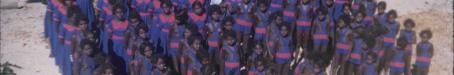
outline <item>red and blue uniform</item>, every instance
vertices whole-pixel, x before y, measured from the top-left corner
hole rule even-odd
[[[45,25],[45,31],[46,29],[45,33],[46,35],[49,39],[50,40],[51,54],[52,55],[56,58],[55,62],[58,66],[57,62],[57,58],[59,57],[56,57],[59,50],[58,43],[59,45],[58,40],[58,36],[57,32],[58,28],[57,27],[59,24],[56,23],[56,20],[57,20],[55,17],[58,12],[56,11],[56,7],[54,3],[52,1],[54,0],[47,0],[48,6],[47,4],[47,8],[45,20],[46,20],[45,23],[46,27]],[[54,19],[55,19],[56,19],[55,21]]]
[[[390,63],[389,64],[390,68],[390,72],[393,73],[404,73],[405,69],[404,57],[405,53],[403,49],[399,48],[398,49],[400,50],[395,50],[395,53]]]
[[[376,65],[373,63],[366,63],[365,65],[366,69],[364,73],[364,75],[377,75],[378,74],[376,69]]]
[[[362,63],[361,60],[363,56],[363,48],[362,48],[364,44],[364,40],[360,38],[355,38],[353,42],[354,42],[353,50],[350,56],[350,58],[349,62],[353,64],[358,65]]]
[[[263,22],[258,22],[260,23],[256,25],[258,26],[255,27],[255,32],[254,36],[255,34],[254,39],[257,40],[264,40],[266,38],[267,26],[269,24],[267,24]]]
[[[226,45],[224,45],[222,49],[227,53],[227,58],[224,58],[224,65],[225,65],[224,69],[224,73],[229,74],[239,74],[240,68],[240,58],[239,58],[240,56],[238,55],[238,51],[235,47]]]
[[[138,61],[138,63],[142,64],[142,67],[141,67],[139,75],[151,75],[151,73],[153,69],[154,66],[153,65],[149,59],[142,55],[138,54],[137,53],[136,58]]]
[[[200,14],[202,15],[197,14],[194,12],[189,12],[188,14],[189,18],[189,22],[194,23],[197,27],[199,29],[199,33],[204,34],[202,30],[204,29],[201,27],[205,26],[205,25],[207,21],[207,15],[204,13]]]
[[[347,0],[335,0],[334,3],[334,13],[335,11],[334,16],[331,16],[336,20],[345,13],[342,11],[344,11],[343,8],[345,3],[349,3],[348,2]]]
[[[131,3],[131,8],[135,9],[139,14],[140,15],[143,22],[147,25],[151,25],[153,22],[153,17],[150,16],[153,14],[152,0],[133,0],[131,1],[132,5]]]
[[[352,8],[351,10],[352,14],[356,15],[358,12],[359,14],[361,1],[359,0],[356,0],[352,1],[351,9]]]
[[[94,72],[96,68],[96,63],[94,59],[85,54],[82,54],[82,55],[79,61],[75,61],[81,64],[79,65],[81,69],[80,70],[80,75],[93,75]]]
[[[234,30],[237,32],[242,32],[244,34],[249,34],[251,31],[253,25],[255,21],[249,16],[251,15],[245,14],[241,15],[236,16],[235,21],[236,24],[234,24]]]
[[[181,39],[180,37],[172,37],[170,40],[170,45],[167,47],[169,47],[168,50],[169,48],[167,55],[171,56],[172,57],[177,57],[180,50],[179,51],[180,47],[180,43]]]
[[[431,64],[431,60],[433,55],[429,52],[430,48],[434,47],[433,46],[431,43],[427,42],[420,42],[422,43],[418,44],[419,45],[418,48],[420,51],[418,51],[422,53],[420,54],[418,54],[416,58],[416,66],[419,68],[429,68],[429,67]]]
[[[286,22],[290,23],[294,23],[296,21],[297,13],[297,9],[294,7],[286,7],[283,11],[283,20]]]
[[[58,57],[60,58],[60,64],[62,68],[63,75],[71,75],[72,71],[72,67],[73,57],[70,56],[72,55],[74,50],[73,51],[72,44],[77,41],[74,41],[74,39],[78,39],[76,37],[80,29],[75,26],[68,24],[66,24],[66,23],[62,25],[60,29],[61,29],[60,32],[61,30],[59,37],[65,40],[63,41],[62,41],[64,45],[63,44],[63,49],[62,47]]]
[[[219,45],[220,47],[219,43],[220,45],[219,41],[220,43],[220,35],[222,30],[221,23],[213,20],[209,20],[209,21],[206,25],[206,26],[210,31],[211,29],[211,36],[209,36],[207,37],[208,51],[210,54],[214,54],[215,52],[218,53],[218,49],[220,48]]]
[[[367,25],[371,25],[374,19],[375,9],[376,11],[376,4],[377,6],[376,2],[371,1],[367,0],[368,1],[363,2],[364,7],[365,5],[366,12],[365,10],[366,14],[364,18],[364,22],[365,21]]]
[[[151,9],[154,9],[153,13],[155,14],[153,15],[158,15],[162,13],[163,11],[162,7],[161,9],[161,4],[162,4],[160,0],[153,0],[151,5],[153,8]]]
[[[343,28],[338,30],[338,35],[339,39],[337,40],[336,47],[336,54],[346,55],[350,53],[351,48],[351,44],[349,42],[348,38],[348,34],[352,32],[349,28]]]
[[[160,40],[159,45],[160,47],[164,48],[162,52],[157,52],[160,53],[167,53],[164,51],[168,51],[167,50],[168,41],[167,41],[169,37],[169,33],[172,26],[175,22],[175,14],[166,15],[163,13],[159,15],[159,20],[158,22],[160,30],[159,42]],[[155,37],[155,35],[150,35],[150,37]],[[158,42],[153,42],[156,43]]]
[[[405,49],[405,50],[407,54],[411,54],[413,49],[412,50],[413,47],[412,46],[415,42],[412,41],[416,39],[412,37],[415,37],[416,36],[414,31],[408,30],[402,30],[400,34],[404,36],[403,37],[407,39],[408,41],[409,39],[408,44]]]
[[[243,14],[247,14],[252,11],[252,6],[253,8],[254,3],[250,2],[246,3],[243,2],[239,4],[240,9]]]
[[[125,49],[126,49],[126,40],[125,38],[129,24],[129,21],[126,20],[122,22],[118,20],[112,20],[108,27],[109,27],[108,31],[111,35],[111,37],[113,45],[113,52],[117,55],[121,57],[125,60],[128,60],[128,56]]]
[[[284,7],[283,3],[284,4],[284,2],[283,2],[284,0],[271,0],[270,8],[269,8],[272,13],[279,11],[283,11],[282,10]]]
[[[95,20],[96,22],[95,13],[94,7],[92,2],[94,1],[92,0],[77,0],[76,3],[78,4],[76,4],[81,10],[84,15],[86,15],[86,16],[88,19],[88,24],[87,22],[88,26],[88,30],[92,30],[94,26],[93,27]]]
[[[314,45],[320,45],[324,46],[328,45],[329,41],[328,35],[328,31],[329,21],[327,17],[325,17],[325,18],[321,20],[317,19],[315,22],[315,24],[319,24],[317,26],[317,28],[313,36],[314,42],[313,41]]]
[[[311,16],[315,14],[312,13],[314,8],[312,7],[314,7],[313,4],[309,3],[306,4],[302,4],[299,8],[299,17],[297,21],[296,22],[296,26],[297,26],[296,30],[299,32],[309,32],[312,24],[311,25],[312,20]]]
[[[290,43],[292,39],[291,36],[286,36],[288,37],[281,37],[279,43],[280,41],[281,45],[278,51],[276,51],[275,59],[275,63],[276,62],[279,64],[288,64],[291,60],[292,59],[291,55],[291,51],[290,44],[292,43]]]
[[[383,14],[379,14],[375,15],[375,17],[378,21],[378,23],[382,26],[386,25],[387,20],[386,13],[381,13]]]
[[[385,26],[388,30],[388,33],[384,35],[383,42],[384,40],[384,47],[389,47],[387,48],[392,47],[393,47],[393,46],[395,43],[395,38],[398,32],[397,33],[398,29],[397,30],[398,26],[398,23],[396,22],[387,22]]]
[[[187,69],[187,74],[191,75],[193,71],[194,70],[198,72],[200,72],[201,67],[202,69],[202,65],[201,63],[197,57],[196,55],[196,51],[194,49],[190,48],[187,48],[189,49],[185,50],[183,54],[189,59],[186,63],[187,63],[187,67],[186,65]]]
[[[264,71],[259,71],[255,68],[257,67],[251,67],[248,72],[247,75],[266,75],[266,72]]]

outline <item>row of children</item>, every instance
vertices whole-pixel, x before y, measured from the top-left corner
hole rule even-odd
[[[50,40],[51,50],[51,56],[55,58],[57,64],[64,75],[110,75],[114,74],[123,75],[158,75],[162,74],[203,75],[236,75],[240,74],[257,75],[321,75],[326,74],[326,68],[331,64],[331,74],[352,75],[376,75],[382,73],[389,73],[397,75],[404,74],[411,74],[411,66],[412,47],[416,42],[416,32],[411,29],[415,27],[415,22],[410,19],[405,20],[402,30],[396,19],[398,13],[394,10],[385,11],[387,3],[373,0],[238,0],[223,0],[221,4],[211,4],[212,0],[78,0],[47,0],[48,4],[45,22],[45,35]],[[433,47],[429,40],[432,36],[431,30],[422,30],[419,35],[422,41],[417,44],[416,61],[413,74],[427,74],[433,54]],[[395,40],[399,33],[399,39]]]

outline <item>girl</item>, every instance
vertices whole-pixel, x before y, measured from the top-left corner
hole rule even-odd
[[[266,63],[263,61],[266,61],[262,59],[264,58],[258,58],[257,62],[254,63],[254,66],[251,66],[247,74],[248,75],[261,75],[272,74],[270,73],[269,72],[265,66],[266,66]]]
[[[336,50],[334,55],[334,59],[332,68],[333,72],[332,70],[331,74],[339,73],[342,74],[344,73],[343,69],[340,69],[345,67],[346,60],[348,59],[348,54],[349,56],[352,47],[351,44],[353,42],[349,42],[351,41],[352,33],[351,29],[347,26],[348,24],[348,20],[347,22],[346,17],[342,16],[337,20],[337,24],[339,27],[337,29],[337,33],[336,38],[337,36],[336,45]],[[336,73],[336,70],[340,70],[338,71]]]
[[[269,54],[272,52],[267,51],[265,48],[265,46],[263,42],[261,41],[256,41],[255,44],[252,49],[255,51],[249,56],[248,65],[252,65],[253,63],[254,62],[258,60],[259,58],[263,58],[261,60],[265,61],[269,61],[273,59],[270,58],[272,58],[272,54]]]
[[[363,75],[378,75],[377,68],[376,68],[378,64],[377,65],[376,59],[377,57],[375,53],[371,51],[369,51],[366,56],[367,56],[365,60],[365,63],[363,64],[364,66],[363,71],[364,69]]]
[[[252,35],[251,31],[253,26],[257,24],[256,23],[253,15],[248,13],[240,13],[235,17],[235,21],[234,30],[236,31],[236,35],[237,35],[236,39],[238,39],[238,45],[240,49],[240,57],[242,61],[247,61],[244,59],[248,59],[246,57],[249,50],[247,49],[249,45],[249,40],[251,35]]]
[[[415,74],[427,75],[429,71],[429,68],[431,64],[431,58],[432,60],[434,50],[433,45],[429,40],[430,40],[432,36],[432,32],[430,30],[426,29],[426,30],[421,31],[419,35],[421,39],[421,42],[417,44],[416,61],[416,67],[417,73]]]
[[[156,67],[155,65],[156,69],[153,69],[152,73],[150,74],[153,75],[170,75],[170,71],[165,67],[164,58],[165,57],[158,57],[157,61],[156,62]]]
[[[266,36],[266,28],[270,22],[269,18],[270,12],[268,10],[268,0],[266,0],[258,2],[257,8],[254,15],[257,16],[258,20],[258,24],[255,26],[255,30],[253,31],[255,31],[254,40],[264,40],[264,39]]]
[[[402,37],[407,39],[408,41],[408,46],[406,46],[405,51],[405,56],[409,56],[407,57],[404,58],[409,59],[405,61],[410,61],[412,54],[413,50],[413,46],[412,46],[415,42],[416,44],[416,35],[413,29],[415,25],[414,21],[412,19],[408,19],[404,21],[404,29],[400,30],[400,33],[399,37]],[[408,64],[405,66],[410,66],[410,62],[409,63],[405,63]],[[406,70],[410,70],[409,68]],[[409,75],[406,73],[405,73],[405,74]]]
[[[355,16],[354,20],[350,27],[353,29],[356,29],[362,27],[367,27],[364,23],[364,17],[365,13],[363,12],[358,12]]]
[[[389,59],[390,59],[389,54],[393,51],[391,51],[394,46],[395,42],[395,38],[398,32],[398,29],[400,29],[399,23],[396,21],[395,20],[397,16],[397,14],[395,10],[391,10],[387,13],[386,17],[387,15],[387,20],[384,26],[385,26],[386,30],[387,28],[386,34],[383,35],[383,40],[384,44],[383,44],[385,52],[385,58],[384,62],[387,63],[388,63]],[[387,70],[386,66],[385,68],[384,67],[385,71]]]
[[[219,8],[221,8],[217,5],[213,5],[211,6],[210,7],[210,19],[206,25],[204,26],[205,28],[206,33],[208,34],[207,37],[208,51],[209,54],[208,59],[210,61],[214,61],[216,55],[219,51],[219,49],[221,45],[220,41],[221,31],[221,13],[222,13]]]
[[[95,70],[96,65],[95,61],[92,56],[93,56],[93,50],[92,48],[93,44],[87,40],[85,40],[87,39],[83,40],[80,46],[81,51],[80,58],[81,59],[76,60],[73,65],[73,75],[92,75],[94,70]]]
[[[376,11],[376,5],[377,5],[375,0],[366,0],[361,3],[363,4],[365,8],[365,12],[366,14],[364,18],[365,23],[369,25],[371,25],[374,19],[375,9]]]
[[[161,4],[163,11],[164,12],[159,15],[159,20],[157,24],[158,24],[161,31],[160,32],[159,41],[152,41],[154,42],[152,43],[157,43],[159,42],[159,47],[163,48],[162,51],[158,51],[158,54],[163,55],[161,54],[168,53],[165,51],[169,50],[167,48],[168,43],[167,39],[168,40],[170,30],[173,26],[175,22],[175,17],[176,17],[172,10],[174,9],[169,1],[164,1],[163,4]],[[150,35],[150,37],[154,37],[154,35]]]
[[[95,19],[95,11],[93,7],[94,7],[92,3],[94,1],[92,0],[76,0],[77,6],[82,9],[83,10],[81,10],[83,14],[87,16],[88,20],[88,30],[93,30]]]
[[[234,74],[235,75],[240,74],[240,66],[239,51],[237,50],[234,38],[235,38],[235,33],[233,32],[225,32],[225,34],[223,40],[223,45],[221,49],[224,52],[221,52],[224,60],[223,72],[220,72],[226,75],[230,75]]]
[[[186,47],[183,53],[184,61],[185,62],[186,62],[184,66],[186,67],[186,73],[184,74],[191,75],[196,75],[201,73],[201,69],[203,65],[202,65],[200,60],[202,60],[196,55],[203,52],[201,51],[203,50],[201,44],[201,37],[200,37],[196,35],[192,35],[188,41],[188,43],[191,45]]]
[[[186,66],[188,63],[186,54],[186,50],[184,49],[188,49],[191,48],[191,43],[188,42],[191,40],[191,36],[196,35],[197,31],[197,27],[194,25],[187,25],[185,29],[181,43],[182,44],[181,47],[182,48],[180,52],[182,52],[179,57],[179,64],[180,62],[179,66],[180,64],[179,69],[181,70],[179,70],[182,75],[186,75],[187,73],[187,66]],[[190,52],[189,50],[188,52]]]
[[[375,18],[380,25],[384,26],[386,22],[386,12],[385,14],[386,6],[386,2],[382,1],[380,1],[377,5],[377,15],[376,13]]]
[[[153,61],[155,56],[156,58],[156,55],[153,50],[154,50],[150,43],[142,43],[140,46],[140,54],[137,54],[135,60],[138,64],[136,65],[139,65],[140,69],[139,68],[139,73],[137,74],[142,75],[148,75],[152,74],[152,71],[154,67],[153,68],[152,59]]]
[[[279,74],[284,75],[288,75],[288,74],[290,67],[290,63],[292,59],[292,55],[294,47],[292,45],[291,39],[292,41],[292,39],[290,26],[287,24],[285,24],[279,27],[280,31],[280,35],[278,40],[279,42],[278,46],[278,50],[274,53],[276,53],[274,57],[275,57],[274,61],[276,62],[276,67],[275,65],[276,73]]]
[[[367,50],[367,46],[364,39],[361,36],[365,30],[361,27],[362,28],[357,28],[353,34],[354,38],[353,37],[352,51],[350,55],[349,61],[350,63],[349,69],[350,68],[347,72],[347,75],[355,74],[356,75],[361,75],[362,69],[361,71],[360,66],[364,58],[362,55],[364,52],[366,48]]]
[[[194,23],[197,27],[199,30],[200,28],[199,33],[205,36],[205,32],[204,34],[202,30],[203,29],[202,27],[206,24],[207,18],[207,16],[204,10],[202,3],[198,1],[195,1],[193,5],[192,3],[192,8],[193,8],[191,12],[190,10],[188,14],[189,18],[189,22],[192,23]]]
[[[323,8],[318,8],[317,11],[318,16],[314,21],[313,32],[312,30],[313,38],[313,42],[315,53],[325,54],[324,53],[326,52],[329,41],[328,36],[331,23],[329,17],[327,17],[327,10]]]
[[[314,7],[311,3],[310,0],[302,0],[301,4],[298,7],[299,11],[298,18],[296,22],[296,32],[297,40],[295,41],[298,41],[297,46],[302,46],[303,49],[307,49],[308,47],[309,35],[312,23],[313,15],[314,15],[313,12]]]
[[[180,54],[180,52],[179,52],[181,48],[180,45],[181,39],[178,33],[177,33],[175,28],[172,28],[170,35],[171,35],[170,38],[168,48],[169,49],[167,55],[171,57],[173,69],[177,72],[179,72],[178,63],[178,58]]]
[[[124,14],[124,7],[119,6],[115,6],[117,7],[114,7],[114,14],[116,17],[115,19],[111,21],[108,27],[108,30],[109,34],[111,37],[113,45],[113,52],[118,56],[122,57],[122,60],[129,60],[125,49],[126,49],[126,40],[125,38],[129,24],[129,21],[123,16]]]
[[[406,58],[405,51],[405,47],[407,46],[408,42],[406,38],[398,38],[397,42],[397,46],[392,51],[392,56],[391,60],[389,64],[390,70],[390,74],[393,75],[401,75],[407,72],[408,72],[410,71],[405,69],[410,66],[406,66],[406,62],[410,62],[405,60],[408,60],[408,58]]]
[[[79,13],[81,12],[72,12],[69,10],[78,10],[77,7],[70,7],[68,10],[68,16],[67,16],[69,19],[65,21],[64,18],[66,17],[63,17],[62,22],[60,28],[60,32],[58,36],[60,40],[60,44],[64,46],[62,47],[58,57],[60,62],[57,62],[57,64],[60,64],[60,68],[62,69],[63,75],[71,75],[72,64],[74,57],[73,59],[73,54],[77,45],[78,41],[77,39],[78,39],[77,35],[80,32],[78,27],[79,23],[76,19],[77,19],[76,16],[83,16]]]

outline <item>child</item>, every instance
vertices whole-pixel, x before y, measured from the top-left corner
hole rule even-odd
[[[398,37],[403,37],[407,39],[408,41],[408,46],[405,46],[408,48],[405,48],[407,55],[409,52],[411,57],[411,55],[413,46],[412,48],[412,44],[416,43],[416,35],[414,30],[413,29],[415,25],[415,22],[411,19],[406,19],[404,22],[404,29],[400,30],[400,36]]]
[[[367,51],[367,56],[365,60],[363,71],[365,71],[361,74],[366,75],[378,75],[377,68],[378,65],[376,59],[377,57],[375,53],[371,51],[369,51],[368,53]]]
[[[372,24],[372,23],[374,19],[375,12],[377,3],[376,2],[375,0],[366,0],[361,3],[364,5],[366,14],[364,18],[364,21],[367,23],[365,24],[370,24],[368,25]]]
[[[223,40],[223,45],[221,50],[224,52],[221,52],[224,60],[223,72],[220,72],[227,75],[232,75],[232,74],[236,75],[239,74],[240,68],[239,51],[237,50],[234,38],[235,38],[235,33],[230,31],[231,32],[225,32]]]
[[[80,9],[81,8],[82,13],[87,16],[88,20],[88,30],[93,30],[93,26],[95,21],[95,11],[93,7],[94,7],[92,3],[94,1],[92,0],[76,0],[77,5]]]
[[[364,29],[362,26],[361,28],[357,28],[353,34],[354,38],[353,37],[352,51],[350,55],[349,61],[350,63],[349,69],[350,68],[347,72],[347,75],[355,74],[356,75],[361,75],[362,70],[361,70],[360,66],[364,58],[362,54],[367,50],[364,49],[368,49],[366,44],[364,38],[361,37],[361,36],[365,30]]]
[[[270,52],[267,50],[266,50],[264,42],[256,40],[258,41],[254,42],[255,44],[252,49],[254,50],[254,52],[250,54],[248,62],[248,65],[252,65],[254,63],[252,62],[258,61],[259,58],[262,58],[260,59],[264,61],[268,61],[272,60],[272,56],[271,52]]]
[[[432,60],[434,50],[433,45],[429,40],[430,40],[432,36],[432,32],[430,30],[426,29],[426,30],[421,31],[419,35],[421,37],[421,41],[417,46],[416,59],[416,63],[415,63],[417,67],[416,68],[416,74],[427,75],[429,71],[429,68],[431,64],[431,58]]]
[[[254,66],[250,66],[250,68],[247,74],[248,75],[263,75],[272,74],[270,73],[269,72],[265,66],[266,66],[266,63],[263,61],[266,61],[262,59],[264,58],[258,58],[258,59],[254,64]]]
[[[158,55],[159,54],[163,55],[162,54],[166,53],[167,49],[169,33],[171,28],[174,25],[176,16],[175,17],[175,13],[172,12],[173,8],[171,3],[169,1],[165,1],[161,4],[163,11],[163,13],[159,14],[159,20],[157,24],[159,24],[159,26],[160,30],[161,30],[159,34],[160,34],[159,39],[159,47],[163,48],[162,51],[158,51]],[[154,37],[156,35],[150,35],[150,37]],[[153,41],[153,43],[158,43],[158,41]]]
[[[176,27],[172,28],[170,34],[170,38],[168,48],[169,49],[167,55],[171,57],[173,69],[177,72],[179,72],[178,63],[178,58],[180,54],[180,52],[179,52],[181,48],[180,46],[181,38],[177,32],[175,31],[178,31],[174,28]]]
[[[254,15],[257,16],[258,20],[258,24],[255,27],[255,31],[254,40],[264,40],[264,39],[266,36],[266,28],[270,22],[267,21],[271,21],[269,19],[270,16],[268,15],[272,14],[268,11],[268,0],[265,0],[263,1],[258,2],[257,8]]]
[[[285,7],[283,11],[283,20],[286,22],[290,23],[294,23],[296,21],[297,13],[296,14],[297,10],[295,6],[285,5]]]
[[[193,5],[192,3],[192,11],[189,11],[188,15],[189,17],[189,21],[190,23],[194,23],[197,27],[199,30],[200,28],[199,32],[200,34],[205,35],[205,34],[202,30],[202,28],[205,24],[207,20],[207,16],[204,10],[202,3],[198,1],[195,1]]]
[[[142,43],[140,46],[140,54],[137,54],[135,60],[138,64],[136,65],[139,65],[140,69],[138,70],[140,70],[138,74],[141,75],[148,75],[152,74],[153,67],[152,60],[154,60],[156,56],[156,55],[153,50],[154,50],[150,43]]]
[[[93,44],[86,39],[84,40],[83,40],[81,45],[80,46],[81,51],[80,58],[74,62],[73,67],[73,74],[76,75],[89,75],[93,74],[93,72],[95,69],[96,65],[94,60],[92,56],[93,56],[93,52],[92,48]]]
[[[380,1],[377,5],[377,15],[376,13],[375,17],[377,21],[380,25],[384,26],[387,18],[386,17],[386,12],[385,14],[386,6],[386,2],[382,1]]]
[[[157,68],[153,69],[153,70],[151,74],[152,75],[170,75],[171,74],[169,70],[167,68],[166,66],[165,68],[164,57],[158,57],[157,61],[156,62],[156,66],[155,67]]]
[[[220,38],[222,29],[221,22],[221,14],[220,7],[217,5],[213,5],[211,6],[210,7],[210,19],[206,25],[205,26],[205,30],[208,35],[207,34],[207,38],[208,50],[209,55],[208,58],[209,61],[213,61],[213,58],[214,60],[216,55],[219,51],[220,46]]]
[[[187,68],[186,70],[187,66],[186,66],[188,63],[187,59],[186,61],[187,56],[186,55],[186,51],[185,53],[186,49],[192,48],[191,47],[191,43],[188,42],[191,40],[191,36],[196,35],[197,31],[197,27],[194,25],[187,25],[185,29],[185,32],[184,32],[181,44],[182,44],[181,46],[182,50],[181,48],[182,51],[180,51],[181,53],[179,57],[179,64],[180,62],[179,66],[180,64],[179,69],[181,70],[179,70],[182,75],[186,75],[187,71]]]
[[[335,0],[334,3],[333,7],[334,5],[334,10],[333,10],[335,13],[333,17],[333,18],[337,20],[338,19],[342,16],[342,15],[347,14],[349,13],[344,13],[345,7],[345,6],[349,6],[348,3],[349,5],[349,0]]]
[[[397,46],[393,49],[391,55],[392,53],[392,59],[391,57],[389,65],[390,67],[390,74],[393,75],[401,75],[407,72],[409,72],[409,70],[407,70],[409,66],[406,65],[407,62],[410,62],[406,60],[409,58],[406,58],[405,51],[405,47],[406,47],[408,43],[407,39],[402,37],[403,38],[398,38],[397,42]]]
[[[365,13],[363,12],[358,12],[355,16],[354,20],[353,21],[353,22],[350,27],[353,29],[355,29],[361,27],[367,27],[364,23],[364,17]]]
[[[72,12],[69,10],[78,10],[74,7],[70,7],[68,10],[69,13],[66,13],[69,15],[66,17],[70,18],[66,21],[65,22],[63,18],[62,20],[63,20],[60,27],[60,31],[58,36],[60,44],[63,46],[59,52],[57,58],[59,62],[56,63],[59,64],[61,69],[62,69],[63,75],[70,75],[71,73],[72,65],[71,65],[73,61],[73,56],[72,56],[75,50],[75,48],[78,42],[77,34],[81,31],[78,30],[79,21],[78,23],[77,20],[76,16],[83,16],[79,13],[81,12]]]
[[[395,41],[396,36],[398,32],[398,29],[400,29],[399,23],[395,20],[397,16],[397,14],[395,10],[391,10],[387,13],[386,17],[387,15],[387,20],[384,25],[387,30],[385,35],[383,35],[383,40],[384,44],[383,44],[385,52],[385,58],[384,62],[387,63],[390,58],[389,55],[393,47],[394,47]],[[385,70],[388,68],[384,68]]]
[[[314,25],[312,31],[313,37],[313,42],[315,53],[318,53],[323,54],[327,51],[327,47],[329,43],[328,35],[330,31],[329,31],[330,29],[331,21],[329,17],[327,17],[327,13],[328,13],[326,9],[322,8],[318,8],[317,11],[318,16],[314,21]]]
[[[296,22],[296,32],[297,40],[299,45],[296,46],[302,46],[302,48],[307,49],[308,47],[309,35],[311,28],[313,16],[314,15],[313,12],[314,7],[311,3],[310,0],[302,0],[301,4],[299,7],[298,5],[299,9],[298,18]]]
[[[276,64],[275,68],[276,74],[287,75],[289,71],[290,67],[290,63],[292,59],[292,55],[294,47],[292,45],[293,43],[291,41],[292,39],[290,26],[288,24],[284,24],[279,27],[280,31],[280,35],[278,39],[278,47],[277,45],[278,50],[274,53],[276,53],[274,57],[275,57],[274,62],[275,60]]]
[[[201,44],[201,37],[200,37],[196,35],[192,35],[188,41],[188,43],[191,45],[188,47],[186,47],[182,54],[185,59],[184,62],[186,62],[184,66],[186,67],[186,73],[182,73],[184,74],[191,75],[196,75],[201,73],[201,67],[204,65],[202,65],[200,60],[202,60],[197,56],[200,52],[201,54],[203,51]]]
[[[138,12],[139,14],[141,19],[143,20],[146,25],[151,25],[152,23],[152,21],[153,17],[151,16],[153,13],[153,8],[151,4],[152,4],[151,0],[131,0],[131,8]]]
[[[333,63],[332,70],[334,70],[330,73],[333,74],[335,73],[335,70],[340,70],[336,73],[340,73],[343,74],[343,69],[336,69],[339,68],[343,68],[345,64],[347,59],[348,59],[348,54],[349,56],[352,47],[351,44],[353,42],[349,42],[351,41],[352,33],[351,29],[346,25],[348,25],[348,21],[345,19],[348,17],[342,16],[337,20],[337,24],[339,27],[337,29],[337,36],[336,34],[337,39],[336,46],[336,50],[334,56],[334,61],[331,63]]]

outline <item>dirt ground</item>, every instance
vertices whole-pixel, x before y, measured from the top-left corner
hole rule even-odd
[[[58,75],[60,74],[57,67],[54,63],[54,59],[49,57],[50,50],[49,50],[47,42],[44,40],[43,35],[44,28],[43,23],[45,9],[45,5],[38,3],[33,3],[27,4],[21,9],[0,9],[0,35],[1,33],[0,42],[0,62],[10,62],[22,67],[22,69],[14,69],[18,75]],[[430,75],[453,75],[454,60],[453,43],[453,18],[453,4],[452,0],[377,0],[380,1],[386,1],[389,9],[396,9],[399,15],[398,20],[401,22],[408,18],[414,19],[416,23],[415,31],[419,33],[422,29],[431,29],[434,35],[434,36],[430,41],[435,45],[435,55],[432,60],[432,65],[430,68]],[[11,0],[1,0],[4,1],[13,1]],[[413,62],[416,60],[413,57]]]

